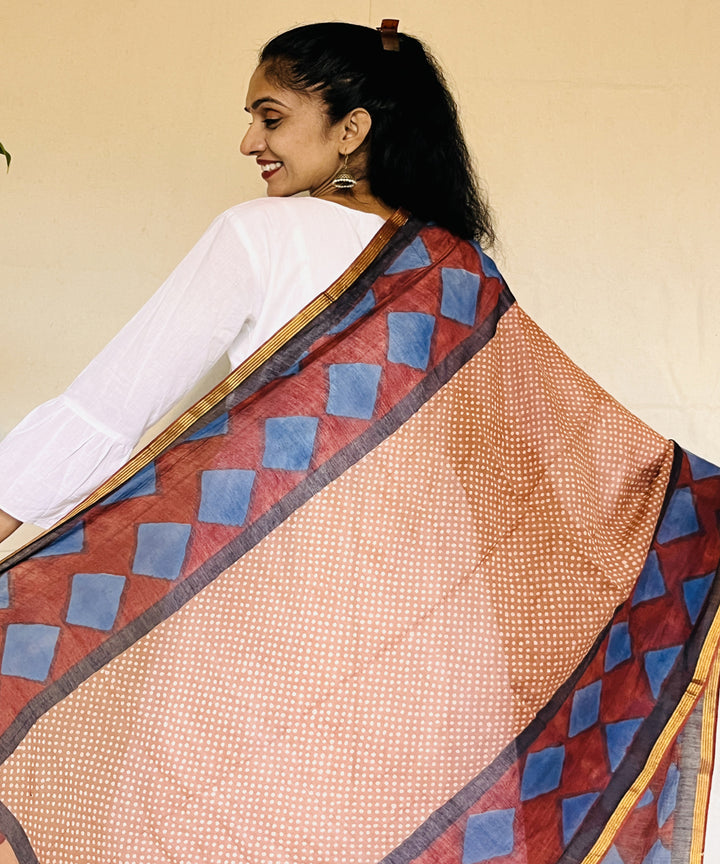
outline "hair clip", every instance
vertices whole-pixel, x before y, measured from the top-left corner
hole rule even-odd
[[[379,28],[377,28],[380,32],[382,40],[382,46],[385,51],[400,51],[398,28],[399,24],[399,19],[383,19]]]

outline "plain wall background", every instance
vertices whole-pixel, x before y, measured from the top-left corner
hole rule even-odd
[[[720,98],[720,5],[714,0],[630,0],[517,0],[438,3],[424,0],[387,3],[311,0],[289,3],[268,0],[261,7],[237,0],[126,0],[121,4],[82,0],[0,0],[0,42],[3,64],[0,104],[0,140],[14,154],[11,172],[0,176],[0,370],[0,437],[38,403],[58,393],[146,299],[219,211],[265,191],[254,164],[240,156],[237,147],[245,129],[244,94],[260,46],[268,37],[295,24],[318,20],[347,20],[377,26],[382,17],[400,17],[402,29],[427,40],[443,64],[459,102],[469,140],[495,212],[500,243],[494,255],[520,302],[580,366],[656,429],[704,457],[720,463],[720,294],[716,285],[720,271]]]

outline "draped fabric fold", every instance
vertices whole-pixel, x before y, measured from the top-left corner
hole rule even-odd
[[[518,307],[492,261],[475,245],[396,215],[350,271],[62,524],[0,565],[0,826],[20,862],[229,862],[324,864],[349,860],[369,864],[632,864],[700,861],[717,704],[720,470],[656,435],[576,367]]]

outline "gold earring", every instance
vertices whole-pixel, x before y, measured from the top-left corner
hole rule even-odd
[[[348,167],[348,154],[346,153],[343,165],[331,182],[334,187],[338,189],[351,189],[356,185],[357,180],[350,171]]]

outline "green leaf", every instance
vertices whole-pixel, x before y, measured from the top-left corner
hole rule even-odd
[[[7,166],[8,172],[11,161],[11,154],[5,149],[0,142],[0,156],[4,156],[6,158]]]

